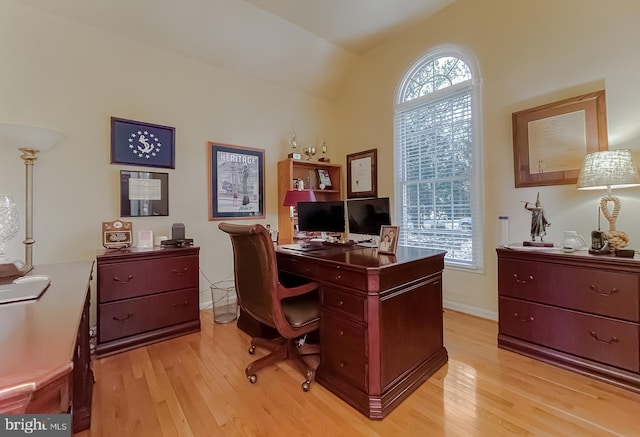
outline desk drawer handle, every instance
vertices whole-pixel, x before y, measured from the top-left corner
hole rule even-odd
[[[531,281],[535,278],[531,275],[527,277],[529,278],[523,280],[518,278],[518,274],[515,274],[513,275],[517,283],[523,284],[527,284],[529,282],[527,281]]]
[[[533,316],[522,318],[518,313],[514,313],[513,316],[515,318],[522,322],[528,322],[533,321],[535,320]]]
[[[338,303],[338,307],[343,307],[344,303],[341,299]]]
[[[117,316],[113,316],[113,320],[114,320],[118,322],[122,322],[126,321],[131,318],[133,317],[133,313],[128,313],[126,317],[122,318],[120,318]]]
[[[342,336],[340,337],[344,336],[344,331],[340,330],[342,331],[339,331],[339,336]]]
[[[346,366],[346,363],[343,361],[341,361],[339,365],[342,369],[343,368]]]
[[[337,274],[335,277],[336,280],[341,280],[341,278],[342,278],[340,274]]]
[[[181,303],[176,303],[172,304],[172,306],[173,308],[186,307],[189,303],[188,299]]]
[[[600,291],[598,287],[594,285],[590,285],[589,288],[591,290],[597,294],[601,296],[611,296],[615,294],[619,293],[619,290],[614,287],[609,292],[605,291]]]
[[[595,340],[599,342],[608,344],[617,343],[619,342],[619,340],[616,336],[612,336],[609,340],[600,339],[596,331],[591,331],[590,334]]]
[[[177,275],[180,276],[186,274],[188,271],[188,267],[187,269],[186,267],[181,270],[177,269],[172,269],[172,272]]]
[[[133,279],[133,275],[128,275],[127,279],[126,280],[122,280],[117,276],[113,277],[113,281],[116,282],[118,282],[122,284],[125,284],[129,282]]]

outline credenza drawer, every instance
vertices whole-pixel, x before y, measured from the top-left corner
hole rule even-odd
[[[366,353],[365,330],[364,326],[357,326],[346,322],[341,318],[323,312],[321,316],[321,327],[323,343],[321,360],[324,367],[348,381],[361,390],[365,390],[366,378]]]
[[[141,297],[99,305],[99,326],[98,333],[100,342],[105,342],[148,331],[196,319],[199,317],[198,296],[198,288],[169,292],[154,295]]]
[[[194,287],[198,287],[198,271],[199,261],[197,256],[160,257],[156,259],[104,264],[98,264],[98,277],[99,303],[109,302],[161,292]]]
[[[337,289],[330,286],[321,286],[322,298],[322,303],[323,307],[334,310],[349,315],[359,321],[365,321],[366,309],[366,300],[364,297],[360,297],[345,293]]]
[[[501,261],[499,267],[499,288],[501,296],[509,296],[534,302],[544,303],[566,308],[633,321],[640,321],[640,302],[639,275],[631,272],[622,272],[599,269],[589,269],[582,267],[506,259]]]
[[[640,339],[640,325],[633,323],[574,311],[500,296],[499,309],[499,327],[500,333],[568,353],[635,372],[640,372],[640,357],[638,351]]]

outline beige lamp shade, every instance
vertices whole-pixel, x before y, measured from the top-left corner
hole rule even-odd
[[[581,190],[589,190],[619,188],[625,188],[629,187],[640,186],[640,176],[635,163],[629,150],[622,149],[620,150],[611,150],[594,152],[586,155],[577,182],[577,188]]]

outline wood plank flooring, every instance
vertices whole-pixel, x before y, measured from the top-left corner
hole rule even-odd
[[[94,361],[95,379],[92,424],[91,429],[75,436],[134,437],[156,436],[514,436],[640,436],[640,394],[635,393],[500,349],[496,347],[497,323],[448,310],[444,312],[445,345],[449,353],[449,362],[382,421],[370,421],[317,383],[306,394],[301,389],[302,377],[287,363],[260,371],[257,384],[250,384],[244,374],[245,365],[254,357],[248,354],[249,337],[232,324],[215,324],[210,310],[201,312],[202,331],[197,333]]]

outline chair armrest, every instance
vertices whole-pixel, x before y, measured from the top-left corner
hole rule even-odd
[[[279,285],[278,295],[280,299],[296,296],[308,293],[317,289],[319,285],[315,282],[310,282],[298,286],[289,288]]]

